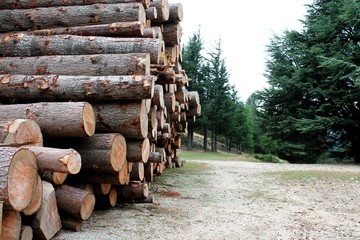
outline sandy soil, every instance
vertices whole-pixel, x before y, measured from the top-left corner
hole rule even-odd
[[[62,231],[54,238],[59,240],[72,239],[80,240],[97,239],[172,239],[267,239],[360,239],[360,166],[354,166],[269,164],[234,161],[194,161],[209,165],[208,170],[196,171],[189,174],[179,173],[157,177],[151,187],[152,193],[155,197],[155,204],[132,204],[120,206],[106,211],[95,211],[89,221],[84,222],[82,232],[72,232]],[[318,179],[290,178],[281,177],[288,171],[334,171],[349,175],[343,179],[332,176]]]

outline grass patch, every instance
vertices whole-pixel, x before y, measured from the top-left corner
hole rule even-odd
[[[276,163],[287,163],[287,161],[281,159],[276,156],[269,154],[253,154],[253,157],[263,162]]]
[[[232,160],[241,161],[260,162],[251,156],[244,154],[239,154],[223,152],[214,152],[196,151],[192,151],[182,150],[180,154],[181,158],[185,160]]]
[[[325,171],[324,171],[286,171],[282,172],[271,173],[269,174],[276,175],[280,175],[281,178],[285,180],[300,181],[326,180],[329,179],[329,180],[348,181],[355,181],[360,182],[360,173],[348,172]]]

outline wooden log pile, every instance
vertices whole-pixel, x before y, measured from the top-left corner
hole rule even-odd
[[[170,3],[166,0],[78,0],[56,1],[1,0],[0,5],[0,175],[1,239],[51,239],[61,228],[80,231],[82,222],[89,219],[95,208],[110,208],[121,202],[152,202],[153,198],[149,194],[149,183],[153,181],[155,176],[160,176],[166,167],[180,167],[181,132],[185,132],[189,121],[194,121],[202,112],[197,92],[188,91],[189,82],[185,71],[181,67],[181,21],[184,15],[181,3]]]

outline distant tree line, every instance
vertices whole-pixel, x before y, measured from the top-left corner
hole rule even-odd
[[[203,110],[202,118],[190,127],[189,136],[194,131],[201,131],[205,136],[210,132],[211,149],[216,151],[216,142],[219,137],[224,138],[229,148],[236,147],[242,151],[255,151],[274,154],[291,162],[304,163],[316,163],[330,160],[339,161],[351,159],[360,164],[360,0],[316,0],[308,6],[308,11],[301,31],[287,30],[280,36],[275,34],[267,48],[269,55],[265,73],[270,87],[255,93],[244,103],[237,98],[237,93],[228,81],[229,75],[224,60],[221,56],[220,41],[206,57],[202,57],[202,43],[200,33],[195,33],[183,50],[184,65],[189,77],[193,79],[192,88],[200,93]]]

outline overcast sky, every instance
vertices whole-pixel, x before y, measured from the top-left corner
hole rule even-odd
[[[219,1],[199,0],[169,0],[170,3],[175,2],[182,3],[184,12],[184,18],[181,24],[183,28],[182,44],[186,43],[188,40],[199,28],[207,51],[214,45],[215,41],[221,37],[222,44],[223,56],[226,60],[226,64],[230,74],[230,83],[235,85],[240,97],[244,102],[254,91],[263,89],[266,85],[266,80],[263,76],[265,71],[266,53],[266,46],[275,33],[281,35],[284,30],[301,30],[302,26],[299,20],[303,20],[307,10],[305,4],[310,4],[313,0],[251,0],[247,1],[237,0],[225,0]]]

